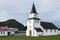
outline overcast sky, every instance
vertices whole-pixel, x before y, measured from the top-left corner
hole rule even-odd
[[[41,21],[52,22],[53,23],[58,27],[60,27],[60,0],[0,0],[0,22],[3,21],[10,19],[14,19],[25,25],[27,24],[27,20],[32,7],[33,2],[34,2],[37,12],[39,15],[39,19],[40,17]]]

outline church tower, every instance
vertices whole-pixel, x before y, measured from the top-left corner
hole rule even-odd
[[[38,13],[36,11],[34,3],[33,4],[32,9],[29,15],[29,17],[27,21],[27,25],[26,36],[37,36],[35,33],[35,28],[40,28],[40,19],[38,17]]]

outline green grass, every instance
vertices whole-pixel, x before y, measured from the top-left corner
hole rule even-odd
[[[0,40],[60,40],[60,35],[56,36],[52,36],[44,37],[17,37],[11,38],[13,37],[10,38],[6,37],[8,38],[4,38],[0,37]]]

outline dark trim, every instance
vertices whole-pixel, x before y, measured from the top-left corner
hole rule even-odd
[[[26,20],[36,19],[34,20],[41,20],[38,18],[30,18]]]
[[[34,29],[38,32],[44,32],[40,29],[42,28],[36,28]]]

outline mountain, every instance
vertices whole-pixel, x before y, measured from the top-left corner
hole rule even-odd
[[[23,28],[25,26],[14,19],[11,19],[3,22],[0,22],[0,26],[8,26],[10,28]]]

